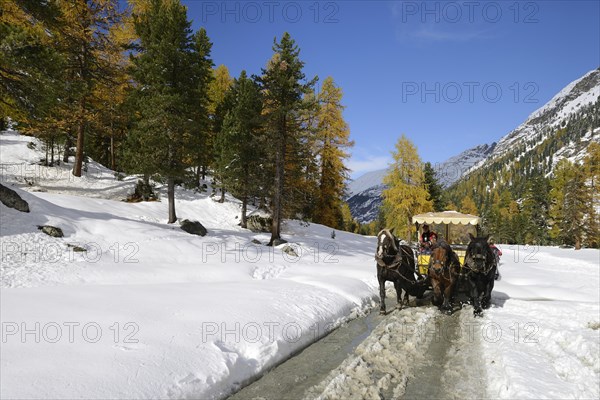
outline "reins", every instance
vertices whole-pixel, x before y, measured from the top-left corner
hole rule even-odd
[[[406,254],[408,256],[410,255],[406,253],[408,252],[401,247],[398,249],[397,247],[396,250],[400,252],[394,256],[393,254],[394,260],[392,263],[388,264],[384,262],[384,257],[392,257],[392,255],[388,255],[384,254],[381,257],[375,254],[375,259],[378,265],[387,269],[388,271],[396,273],[399,277],[408,282],[412,284],[415,284],[422,281],[417,279],[411,280],[403,275],[398,271],[398,267],[402,264],[402,253]],[[412,254],[413,259],[415,254]]]

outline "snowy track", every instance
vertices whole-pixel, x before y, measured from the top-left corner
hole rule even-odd
[[[470,308],[450,316],[442,315],[425,299],[410,303],[412,307],[393,311],[386,316],[379,316],[377,310],[365,317],[351,321],[279,366],[259,380],[231,396],[229,400],[248,399],[274,400],[279,399],[409,399],[436,398],[441,399],[486,398],[486,381],[480,339],[472,333],[481,331],[481,320],[474,320]],[[395,301],[388,295],[387,304],[393,309]],[[473,376],[464,371],[480,371]]]

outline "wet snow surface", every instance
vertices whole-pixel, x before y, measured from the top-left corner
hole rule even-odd
[[[200,221],[210,231],[206,237],[191,236],[175,225],[166,224],[167,202],[130,204],[120,201],[132,190],[136,177],[115,178],[112,172],[91,161],[86,177],[74,178],[69,173],[69,165],[51,169],[34,164],[43,156],[39,142],[12,132],[0,133],[1,182],[17,191],[30,205],[31,213],[21,213],[0,205],[0,318],[2,325],[0,360],[0,398],[224,398],[347,322],[362,317],[377,306],[377,286],[373,256],[376,239],[340,232],[331,240],[331,228],[287,220],[283,232],[300,257],[294,259],[279,248],[252,245],[253,238],[266,243],[270,235],[253,233],[238,227],[240,203],[230,196],[223,205],[212,200],[209,192],[200,193],[179,189],[177,193],[177,216]],[[468,307],[448,318],[426,303],[391,313],[348,340],[354,344],[341,348],[342,355],[310,382],[303,395],[314,398],[392,398],[430,396],[454,398],[599,398],[600,368],[599,251],[547,248],[503,247],[502,279],[493,291],[494,305],[481,319],[474,320]],[[36,228],[47,224],[63,228],[65,238],[50,238]],[[427,394],[419,391],[425,378],[437,388]],[[448,339],[436,340],[436,329],[448,330]],[[76,244],[87,251],[73,251]],[[431,367],[437,374],[427,376]]]

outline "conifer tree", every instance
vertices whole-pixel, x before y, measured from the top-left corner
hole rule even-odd
[[[522,203],[522,213],[526,227],[525,230],[525,239],[526,243],[534,243],[540,245],[545,245],[548,241],[548,216],[549,182],[545,177],[538,175],[531,178],[527,184]]]
[[[67,62],[57,48],[55,31],[59,26],[57,19],[60,14],[60,10],[56,2],[41,2],[30,0],[5,0],[0,3],[0,48],[2,52],[0,59],[0,119],[4,120],[8,116],[17,121],[34,124],[43,119],[48,111],[56,104],[57,98],[63,97],[61,90],[63,86],[61,82]]]
[[[444,211],[446,205],[443,196],[443,191],[442,187],[439,183],[434,170],[430,162],[426,162],[424,165],[424,174],[425,184],[428,190],[429,196],[428,200],[432,201],[434,211]]]
[[[287,31],[278,43],[274,41],[273,49],[274,53],[266,68],[262,70],[260,81],[265,97],[265,113],[268,133],[270,137],[271,147],[274,153],[274,174],[272,204],[271,203],[273,221],[270,244],[281,238],[281,222],[285,205],[284,199],[285,191],[285,167],[288,156],[287,151],[288,143],[300,129],[298,114],[303,105],[302,98],[314,85],[316,78],[309,82],[305,82],[305,75],[302,71],[304,64],[299,57],[300,50]]]
[[[95,111],[92,105],[93,95],[96,86],[104,84],[113,77],[115,71],[119,69],[118,60],[107,55],[111,52],[116,44],[111,35],[111,26],[122,23],[124,13],[119,10],[119,4],[117,0],[97,0],[91,1],[78,0],[71,2],[59,2],[60,10],[60,50],[66,57],[68,61],[68,70],[65,76],[70,77],[69,87],[72,97],[71,106],[75,121],[76,143],[75,163],[72,171],[74,176],[81,177],[86,129],[96,115]]]
[[[319,104],[317,130],[317,137],[318,157],[320,165],[319,190],[314,218],[316,222],[332,227],[343,228],[340,223],[343,219],[341,215],[341,208],[345,191],[345,183],[348,178],[348,170],[344,164],[344,159],[350,157],[346,150],[354,144],[349,138],[349,128],[343,118],[342,93],[341,89],[335,85],[333,78],[327,77],[324,81],[318,97]]]
[[[395,150],[392,154],[393,160],[389,173],[384,178],[384,182],[388,188],[383,191],[383,208],[385,217],[386,227],[395,228],[397,233],[406,232],[406,239],[411,241],[412,223],[411,219],[413,215],[433,210],[433,203],[427,199],[429,195],[426,188],[422,162],[414,144],[403,134],[395,146]]]
[[[220,151],[217,147],[217,141],[221,131],[226,113],[230,110],[232,106],[225,103],[226,95],[233,82],[228,69],[225,65],[220,65],[212,71],[213,77],[209,85],[208,92],[209,101],[208,106],[208,114],[211,121],[211,128],[206,139],[206,144],[204,164],[198,173],[202,179],[205,179],[207,168],[213,164],[219,156]],[[218,175],[217,179],[222,179]],[[222,194],[224,192],[224,188],[222,188]]]
[[[590,203],[587,209],[587,215],[584,244],[588,247],[596,248],[600,247],[600,214],[597,209],[600,209],[600,148],[600,143],[592,142],[588,147],[587,151],[588,153],[584,160],[584,168],[586,176],[586,184],[590,192],[589,199]]]
[[[176,222],[175,203],[175,181],[184,178],[186,168],[192,166],[198,151],[196,139],[203,124],[202,107],[198,106],[204,93],[202,85],[206,82],[205,71],[207,63],[207,54],[210,48],[205,32],[201,30],[193,34],[187,16],[186,8],[177,1],[167,0],[151,0],[145,12],[135,17],[135,30],[140,39],[132,59],[132,75],[135,80],[135,89],[132,94],[137,112],[137,120],[128,138],[129,156],[129,164],[132,172],[161,175],[168,183],[169,223]]]
[[[478,215],[479,212],[477,207],[474,201],[470,195],[466,195],[461,201],[460,212],[473,215]]]
[[[262,96],[258,84],[248,77],[245,71],[242,71],[240,77],[234,81],[229,94],[232,98],[233,106],[224,119],[222,130],[219,136],[220,152],[217,164],[224,183],[234,195],[242,200],[241,219],[241,226],[246,229],[246,213],[249,197],[257,193],[260,184],[258,180],[260,176],[260,162],[264,157],[265,148],[262,119]]]
[[[551,200],[550,214],[552,218],[552,228],[550,232],[552,237],[562,244],[575,246],[575,249],[580,249],[582,244],[586,228],[585,223],[585,216],[591,202],[591,198],[589,189],[586,185],[586,177],[585,172],[580,166],[576,166],[566,159],[561,159],[555,168],[554,176],[551,182],[550,196]]]

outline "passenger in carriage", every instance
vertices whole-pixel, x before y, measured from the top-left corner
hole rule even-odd
[[[422,253],[431,253],[431,248],[436,242],[438,237],[435,232],[429,230],[429,225],[424,224],[421,236],[420,244],[420,248]]]
[[[490,237],[488,240],[489,247],[491,248],[494,254],[496,263],[496,269],[495,280],[499,280],[500,278],[499,268],[500,262],[500,256],[502,256],[502,252],[500,248],[495,245],[494,237]]]

